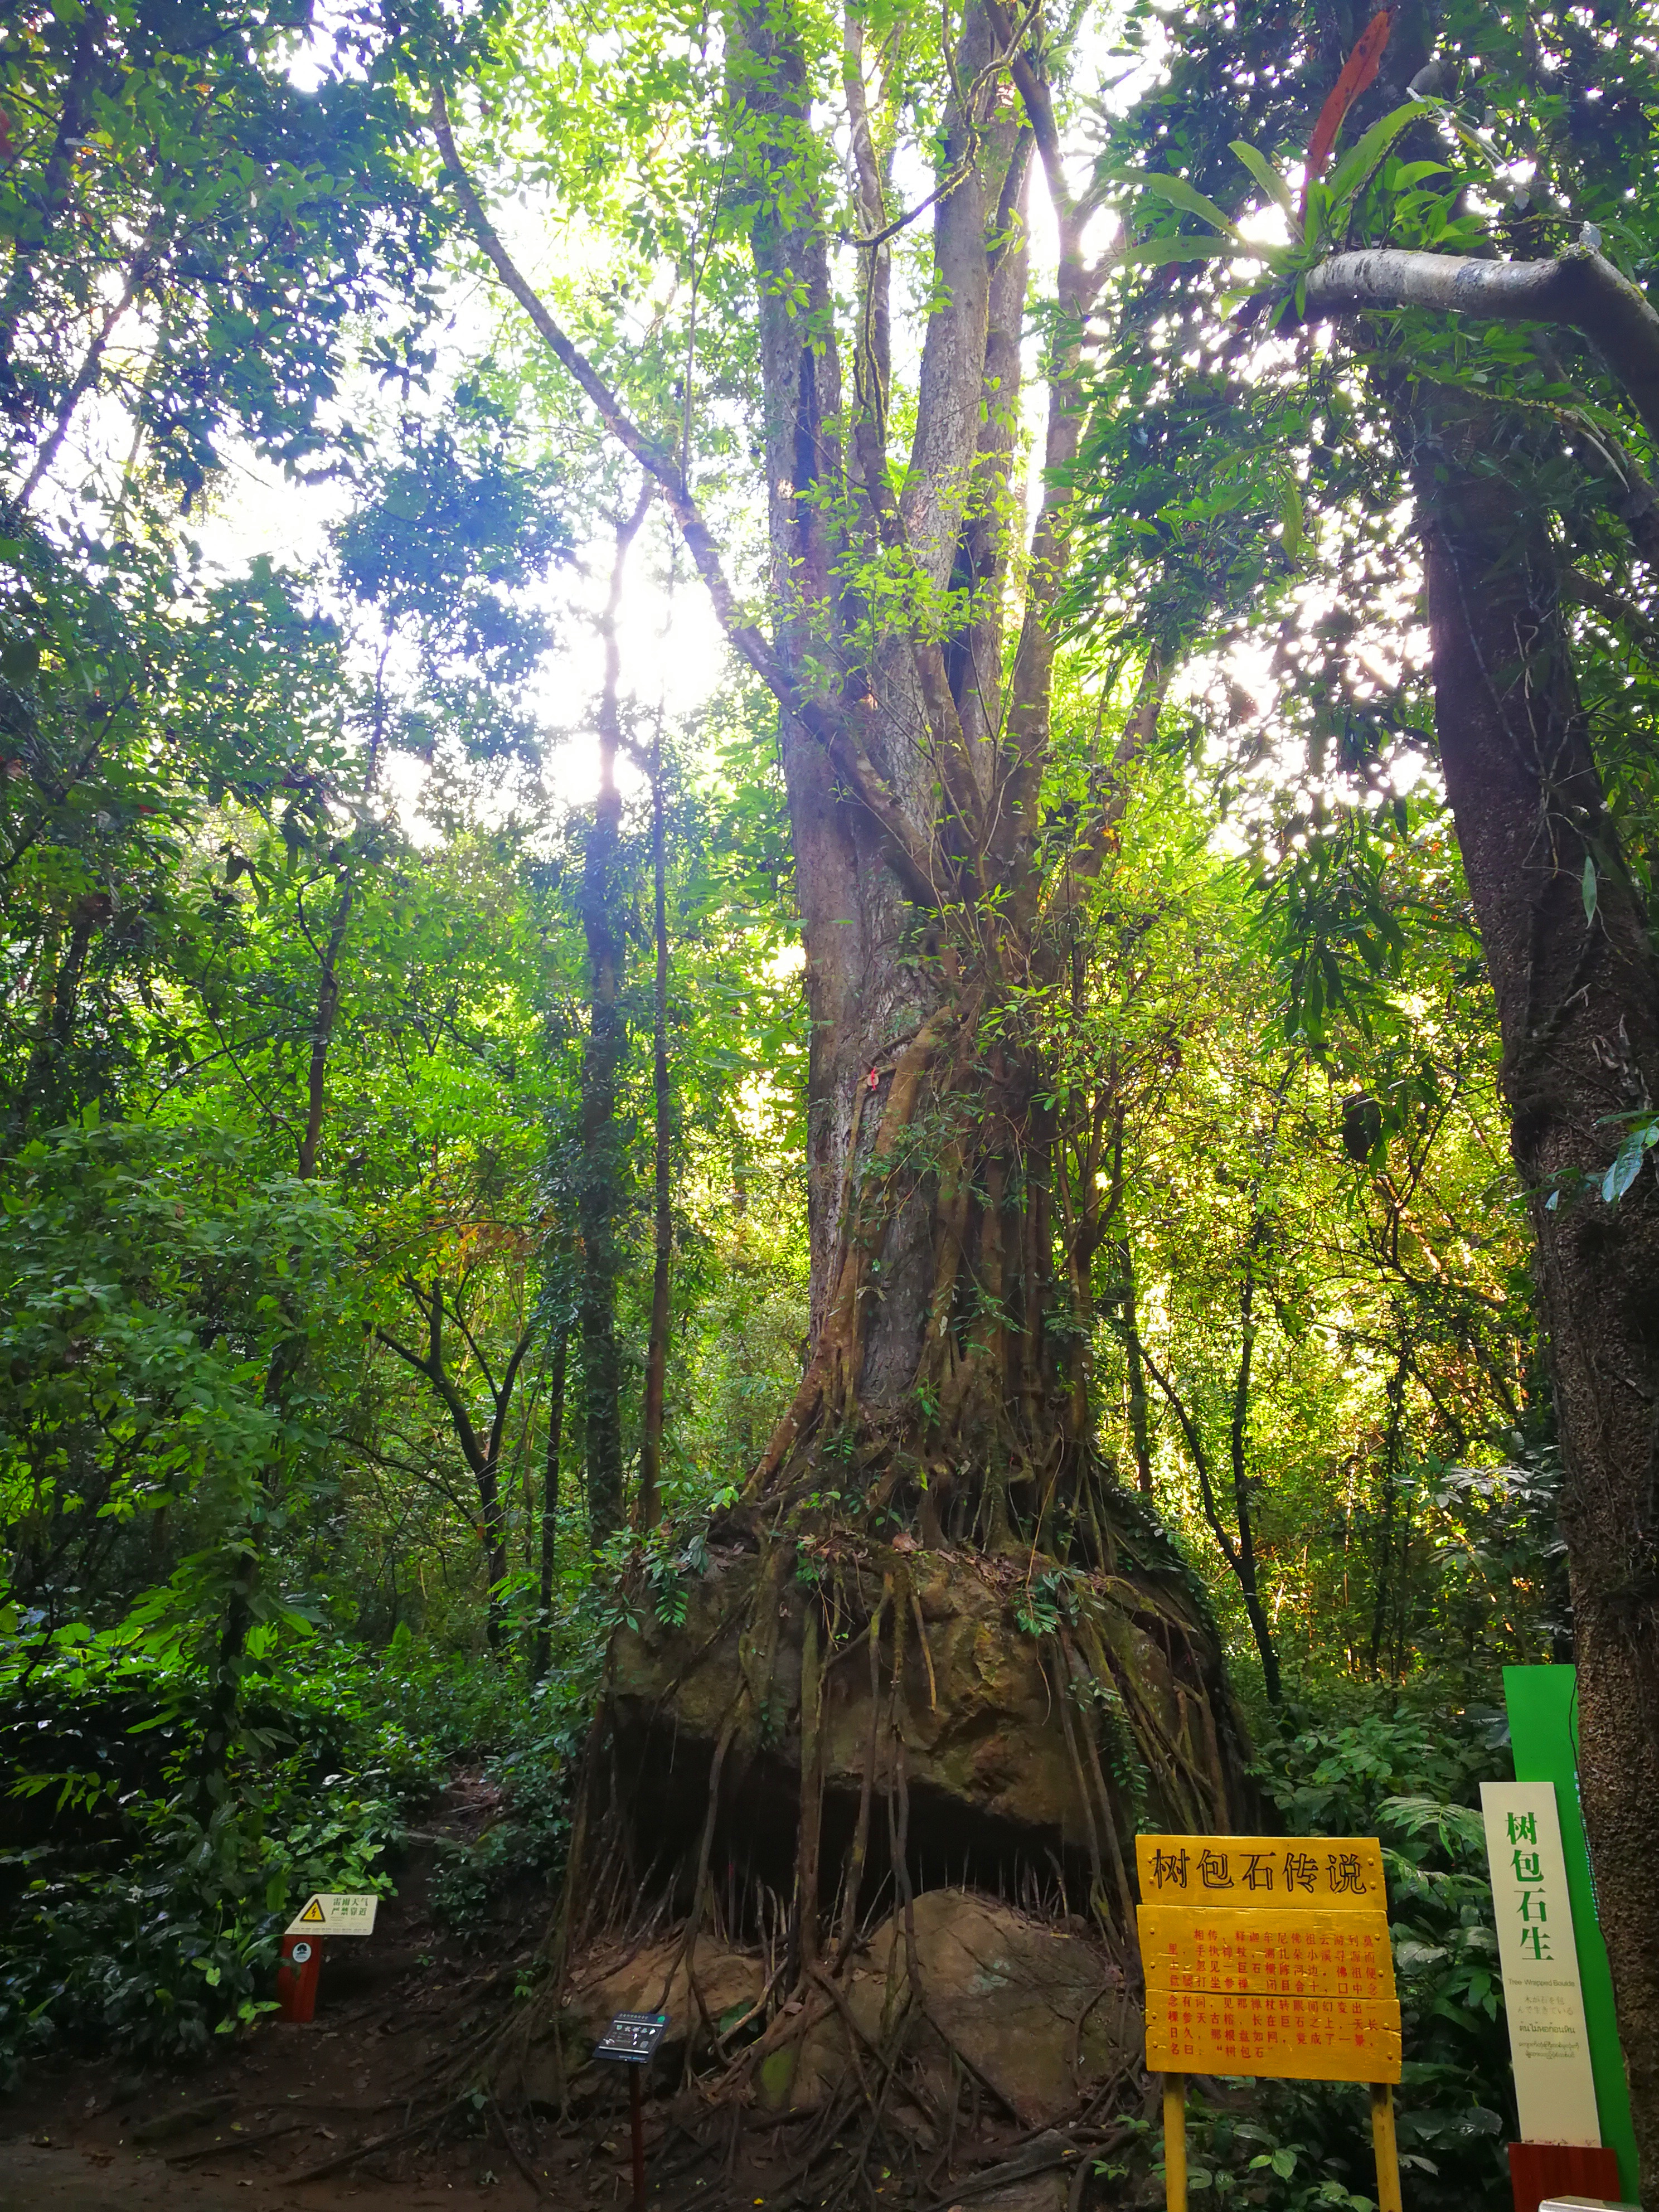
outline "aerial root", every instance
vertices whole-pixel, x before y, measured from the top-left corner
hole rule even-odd
[[[1049,1696],[1090,1915],[1126,1990],[1134,1975],[1131,1793],[1141,1792],[1172,1825],[1226,1828],[1241,1762],[1224,1692],[1212,1692],[1207,1616],[1133,1515],[1088,1493],[1089,1564],[1021,1547],[1022,1583],[1010,1586],[1007,1545],[980,1560],[811,1517],[794,1454],[775,1481],[767,1515],[740,1506],[713,1540],[721,1559],[700,1614],[648,1646],[663,1658],[654,1673],[621,1635],[613,1642],[573,1802],[569,1857],[532,1997],[447,2059],[424,2122],[330,2162],[325,2171],[481,2110],[528,2181],[539,2189],[514,2138],[515,2096],[571,2124],[587,2090],[570,2078],[581,2062],[566,2049],[573,1963],[603,1936],[610,1978],[654,1943],[644,2008],[680,2011],[685,2051],[659,2178],[711,2164],[730,2179],[764,2135],[796,2146],[784,2175],[768,2172],[768,2204],[853,2212],[866,2203],[954,2203],[1077,2158],[1071,2212],[1082,2212],[1092,2148],[1120,2140],[1111,2116],[1145,2100],[1138,2067],[1123,2063],[1066,2120],[1034,2130],[953,2029],[948,1996],[924,1978],[943,1970],[919,1942],[915,1867],[927,1863],[939,1777],[921,1764],[958,1687],[934,1624],[957,1605],[1036,1656]],[[772,1869],[745,1859],[714,1877],[715,1845],[758,1752],[793,1763],[794,1833]],[[651,1759],[690,1711],[706,1772],[647,1847],[637,1846],[641,1785]],[[758,1952],[738,2009],[715,1996],[708,1945]],[[884,1921],[887,1997],[878,2024],[853,1977]],[[1016,1884],[1020,1905],[1048,1906],[1039,1840]],[[820,1867],[830,1773],[837,1796],[839,1866]],[[1070,2025],[1072,2080],[1079,2078],[1088,2016],[1109,1991],[1101,1988]],[[912,1761],[929,1787],[920,1836],[912,1838]],[[1060,1911],[1074,1871],[1050,1852]],[[875,2203],[872,2164],[887,2166],[893,2185]],[[1097,2021],[1090,2048],[1123,2040]],[[868,1692],[848,1688],[863,1647]],[[1030,1472],[1051,1504],[1054,1468]],[[841,1715],[831,1765],[829,1692]],[[975,1577],[972,1599],[954,1595],[957,1576]]]

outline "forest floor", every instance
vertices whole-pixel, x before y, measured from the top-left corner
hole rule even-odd
[[[452,1935],[435,1926],[428,1905],[432,1871],[442,1841],[472,1842],[501,1812],[499,1796],[479,1775],[461,1771],[420,1825],[396,1871],[398,1894],[382,1903],[372,1938],[335,1942],[324,1960],[313,2022],[298,2027],[270,2014],[254,2033],[219,2039],[195,2065],[148,2068],[131,2060],[38,2068],[0,2106],[0,2212],[228,2212],[387,2208],[483,2207],[509,2212],[544,2202],[599,2209],[632,2199],[624,2087],[619,2083],[615,2112],[601,2107],[571,2135],[515,2130],[514,2149],[538,2179],[532,2187],[495,2126],[428,2147],[393,2142],[356,2157],[371,2141],[399,2136],[410,2106],[480,2014],[510,1999],[516,1972],[546,1932],[546,1889],[528,1884],[485,1926]],[[706,2189],[684,2199],[652,2191],[660,2212],[707,2197]],[[648,2106],[647,2147],[665,2132],[661,2113]]]
[[[270,2016],[253,2033],[222,2038],[189,2069],[108,2061],[37,2068],[0,2106],[0,2212],[302,2212],[454,2211],[522,2212],[545,2203],[583,2212],[623,2212],[633,2203],[627,2090],[622,2074],[567,2128],[514,2121],[510,2147],[493,2112],[411,2141],[401,2138],[410,2108],[485,2010],[503,2008],[546,1929],[547,1891],[529,1884],[485,1926],[456,1936],[435,1927],[427,1899],[441,1839],[472,1840],[498,1815],[501,1801],[479,1775],[459,1773],[415,1835],[371,1939],[335,1943],[322,1969],[314,2021],[303,2027]],[[757,2130],[736,2168],[699,2152],[665,2096],[645,2101],[647,2202],[653,2212],[748,2212],[791,2197],[789,2130]],[[1069,2193],[1057,2172],[1026,2185],[1017,2168],[1028,2154],[1010,2130],[963,2148],[968,2166],[1014,2164],[1006,2191],[969,2179],[959,2190],[971,2212],[1042,2212]],[[866,2197],[908,2202],[877,2162],[869,2173]]]

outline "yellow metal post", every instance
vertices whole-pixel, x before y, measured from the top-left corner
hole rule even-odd
[[[1402,2205],[1391,2085],[1383,2081],[1370,2084],[1371,2124],[1376,2169],[1378,2212],[1402,2212]]]
[[[1179,2074],[1165,2074],[1164,2091],[1164,2119],[1166,2212],[1188,2212],[1188,2203],[1185,2124],[1185,2077]]]

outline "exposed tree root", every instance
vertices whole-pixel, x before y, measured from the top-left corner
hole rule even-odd
[[[1008,2092],[963,2045],[933,1990],[917,1923],[922,1893],[964,1882],[1072,1930],[1091,1929],[1102,1979],[1072,2026],[1071,2062],[1079,2073],[1091,2013],[1112,1991],[1133,2002],[1132,1835],[1143,1814],[1204,1830],[1250,1824],[1244,1738],[1223,1684],[1213,1627],[1165,1540],[1130,1501],[1103,1493],[1079,1540],[1060,1556],[1010,1542],[999,1553],[924,1547],[905,1531],[820,1511],[794,1482],[795,1507],[745,1508],[710,1533],[707,1571],[689,1579],[677,1620],[647,1620],[647,1591],[633,1593],[641,1626],[617,1631],[577,1791],[568,1872],[532,1999],[452,2060],[446,2087],[573,2114],[592,2097],[581,1990],[601,1967],[612,1982],[651,1960],[647,2008],[676,2011],[678,2172],[713,2160],[731,2175],[763,2138],[802,2133],[784,2175],[768,2172],[768,2203],[837,2211],[873,2202],[868,2174],[887,2170],[883,2203],[952,2203],[1079,2158],[1146,2095],[1135,2058],[1127,2055],[1064,2117],[1033,2129]],[[710,2002],[707,1983],[738,1947],[753,1966],[747,1996]],[[975,2172],[975,2153],[994,2141],[994,2166]],[[870,1979],[885,1972],[878,2015]]]

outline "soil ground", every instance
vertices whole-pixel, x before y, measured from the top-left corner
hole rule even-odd
[[[500,1814],[500,1800],[480,1776],[459,1773],[414,1833],[372,1938],[336,1942],[324,1959],[314,2021],[301,2027],[270,2015],[252,2033],[220,2039],[193,2066],[148,2069],[132,2059],[37,2069],[0,2106],[0,2212],[249,2211],[279,2207],[309,2212],[473,2206],[508,2212],[547,2201],[598,2209],[632,2196],[623,2084],[615,2114],[602,2108],[569,2136],[518,2124],[512,2150],[488,2114],[453,2141],[415,2149],[394,2142],[349,2163],[332,2162],[402,2129],[410,2103],[470,2025],[510,2001],[517,1966],[528,1960],[545,1929],[550,1900],[538,1884],[511,1896],[488,1925],[457,1937],[435,1927],[427,1904],[431,1872],[441,1839],[472,1840]],[[661,2114],[653,2108],[647,2143],[665,2133]],[[652,2191],[653,2209],[678,2207],[673,2196]]]
[[[324,1961],[314,2022],[301,2027],[270,2017],[251,2033],[222,2038],[189,2069],[118,2061],[40,2068],[0,2105],[0,2212],[332,2212],[349,2204],[358,2212],[523,2212],[547,2203],[579,2212],[623,2212],[633,2201],[626,2083],[620,2069],[598,2102],[565,2128],[485,2112],[452,2124],[442,2141],[398,2139],[412,2105],[471,2027],[510,2002],[517,1974],[544,1936],[550,1902],[544,1887],[529,1884],[500,1906],[489,1925],[453,1936],[434,1926],[427,1898],[439,1839],[476,1838],[501,1809],[482,1777],[460,1774],[415,1834],[371,1939],[336,1942]],[[664,2094],[644,2102],[650,2212],[737,2212],[784,2203],[798,2130],[754,2130],[736,2169],[702,2151],[676,2118],[685,2108]],[[1028,2156],[1012,2126],[962,2148],[957,2172]],[[1025,2212],[1027,2191],[988,2192],[988,2175],[958,2185],[969,2212]],[[910,2203],[876,2162],[869,2170],[864,2201]]]

